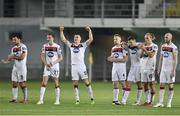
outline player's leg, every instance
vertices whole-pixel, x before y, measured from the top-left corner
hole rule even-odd
[[[170,109],[172,101],[174,93],[174,85],[175,84],[171,83],[169,85],[168,83],[169,89],[168,100],[167,107],[169,107]]]
[[[79,78],[78,69],[79,67],[75,65],[72,65],[71,70],[72,79],[74,88],[74,92],[76,103],[74,104],[79,104],[80,100],[79,95],[79,90],[78,86]]]
[[[43,76],[43,78],[40,90],[40,96],[39,100],[37,104],[43,104],[44,99],[44,95],[47,87],[49,77],[47,76]]]
[[[26,80],[27,71],[25,70],[20,70],[22,71],[18,71],[18,78],[19,84],[22,90],[23,96],[24,99],[21,101],[19,102],[23,103],[27,103],[28,98],[27,91],[26,81],[27,79]]]
[[[136,100],[134,105],[140,105],[140,101],[142,96],[143,89],[141,81],[137,81],[136,83],[137,87],[137,91]]]
[[[164,107],[164,101],[165,87],[165,83],[167,83],[167,74],[166,76],[165,71],[161,71],[160,76],[160,84],[159,97],[159,102],[155,105],[153,106],[156,107]]]
[[[155,98],[155,81],[153,81],[149,83],[151,89],[151,93],[150,96],[151,94],[150,101],[152,103],[153,103]]]
[[[8,102],[15,103],[17,102],[18,92],[18,82],[16,81],[12,81],[12,100]]]
[[[126,87],[126,85],[125,80],[121,81],[120,80],[121,87],[122,85],[123,92],[121,104],[124,105],[126,104],[127,100],[128,97],[131,89],[130,87]]]
[[[75,99],[76,99],[76,103],[74,104],[79,104],[80,101],[79,94],[78,84],[79,80],[73,80],[74,91]]]
[[[53,77],[54,82],[55,86],[55,103],[53,104],[58,105],[60,104],[60,87],[59,78],[55,77]]]
[[[118,101],[119,91],[119,81],[113,81],[113,100],[112,104],[116,105],[120,105],[120,102]]]
[[[151,98],[150,90],[149,89],[149,83],[148,82],[144,82],[144,87],[145,97],[145,101],[144,105],[146,106],[150,104]]]
[[[152,107],[164,107],[164,101],[165,87],[165,83],[160,83],[159,97],[159,102],[155,105]],[[160,80],[161,80],[161,79],[160,78]]]
[[[135,80],[137,87],[137,92],[135,105],[140,105],[140,101],[142,96],[143,88],[141,81],[142,81],[141,76],[141,68],[139,65],[137,68],[136,66],[135,73]]]
[[[27,94],[27,90],[26,81],[23,81],[19,83],[20,86],[22,90],[23,96],[24,99],[20,102],[22,103],[27,103],[28,98]]]
[[[87,78],[82,80],[84,81],[84,82],[87,88],[88,92],[90,96],[91,101],[91,105],[92,104],[96,103],[94,101],[94,97],[92,88],[91,84]]]
[[[17,102],[18,92],[18,83],[17,74],[15,70],[13,68],[11,77],[12,83],[12,100],[8,102],[16,103]]]

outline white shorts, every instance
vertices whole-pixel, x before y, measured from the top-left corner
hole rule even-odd
[[[88,79],[88,74],[87,73],[86,66],[84,65],[78,65],[74,64],[74,66],[72,63],[71,68],[72,81],[73,80],[79,80],[79,78],[83,79],[81,80]]]
[[[112,81],[125,81],[126,79],[126,69],[122,68],[118,68],[120,69],[112,69]]]
[[[50,77],[59,78],[59,67],[54,67],[48,68],[45,66],[44,68],[43,77],[46,76],[46,77]]]
[[[168,84],[176,82],[175,81],[175,76],[173,77],[171,77],[171,71],[166,71],[162,70],[160,74],[160,83],[168,83]]]
[[[151,82],[155,81],[155,71],[153,70],[145,70],[141,71],[141,76],[142,82]]]
[[[27,80],[27,70],[18,70],[13,68],[12,72],[12,76],[11,77],[12,81],[19,82],[23,82]]]
[[[142,81],[141,80],[141,69],[140,68],[142,67],[138,66],[131,66],[130,69],[128,76],[127,81],[136,82]]]

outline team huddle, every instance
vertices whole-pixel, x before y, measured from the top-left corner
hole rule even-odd
[[[132,36],[128,37],[128,41],[126,42],[122,41],[121,35],[115,34],[113,38],[114,40],[114,46],[111,50],[111,55],[107,59],[108,61],[113,63],[112,71],[113,93],[113,100],[112,104],[117,105],[126,105],[131,89],[132,82],[135,82],[137,85],[137,91],[136,100],[133,105],[140,105],[142,93],[144,88],[145,98],[144,106],[164,107],[164,102],[165,84],[168,84],[169,89],[169,93],[168,98],[167,107],[171,107],[171,104],[174,93],[174,86],[176,71],[178,51],[177,47],[172,43],[172,38],[173,38],[171,33],[166,33],[164,36],[164,43],[160,49],[160,55],[159,66],[157,70],[157,73],[160,78],[159,103],[154,105],[155,91],[155,82],[156,58],[158,51],[158,46],[152,41],[156,38],[153,33],[146,33],[144,37],[145,42],[136,42],[136,38]],[[90,97],[90,103],[93,104],[95,103],[94,99],[93,90],[90,82],[88,78],[86,67],[84,61],[84,56],[86,48],[92,43],[93,39],[93,35],[90,27],[88,25],[85,29],[89,32],[89,37],[87,41],[81,43],[81,35],[74,35],[74,42],[72,43],[67,40],[64,34],[64,27],[60,27],[60,37],[63,43],[70,48],[71,56],[71,74],[74,87],[75,104],[80,104],[80,101],[78,85],[79,79],[82,79],[86,86]],[[60,95],[61,95],[59,79],[59,64],[63,59],[60,45],[54,42],[55,38],[53,34],[47,34],[47,43],[43,45],[41,55],[41,59],[44,65],[44,69],[42,82],[40,90],[40,94],[38,104],[44,104],[44,97],[45,93],[48,83],[48,79],[51,78],[54,80],[55,88],[55,100],[54,104],[56,105],[60,104]],[[28,102],[26,82],[27,68],[26,64],[27,54],[27,47],[21,41],[21,37],[17,35],[12,36],[12,41],[15,45],[12,49],[11,53],[6,60],[1,60],[2,63],[6,64],[14,61],[12,73],[12,99],[10,102],[16,103],[18,96],[18,83],[22,89],[24,99],[20,102],[24,103]],[[128,60],[130,56],[131,67],[127,76],[126,70],[126,63]],[[122,99],[120,102],[118,98],[119,94],[119,88],[120,84],[122,87]]]

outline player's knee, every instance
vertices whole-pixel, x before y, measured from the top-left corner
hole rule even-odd
[[[60,85],[55,85],[55,88],[60,88]]]
[[[18,86],[18,84],[17,83],[13,83],[12,86],[13,88],[17,88]]]
[[[174,89],[175,88],[171,87],[170,86],[169,91],[173,91]]]
[[[43,83],[42,82],[41,87],[47,87],[47,83]]]
[[[74,85],[74,88],[78,88],[78,85]]]

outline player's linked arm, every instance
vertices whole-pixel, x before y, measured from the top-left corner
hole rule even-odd
[[[155,55],[156,52],[154,51],[148,51],[145,49],[143,49],[146,54],[151,58]]]
[[[19,56],[15,56],[14,54],[13,59],[18,60],[19,60],[19,61],[24,59],[27,55],[27,53],[25,52],[23,53]]]
[[[90,45],[91,44],[93,40],[93,36],[91,28],[88,26],[87,26],[84,28],[88,31],[89,35],[89,38],[86,42],[87,45]]]
[[[124,58],[116,58],[115,62],[124,63],[128,61],[128,55],[124,56],[122,57]]]
[[[61,53],[59,56],[58,54],[58,59],[53,62],[52,65],[54,65],[62,61],[63,59],[63,57]]]
[[[64,33],[64,27],[60,27],[59,30],[60,28],[60,35],[61,41],[65,43],[66,44],[67,44],[67,40],[68,41],[65,36]]]

